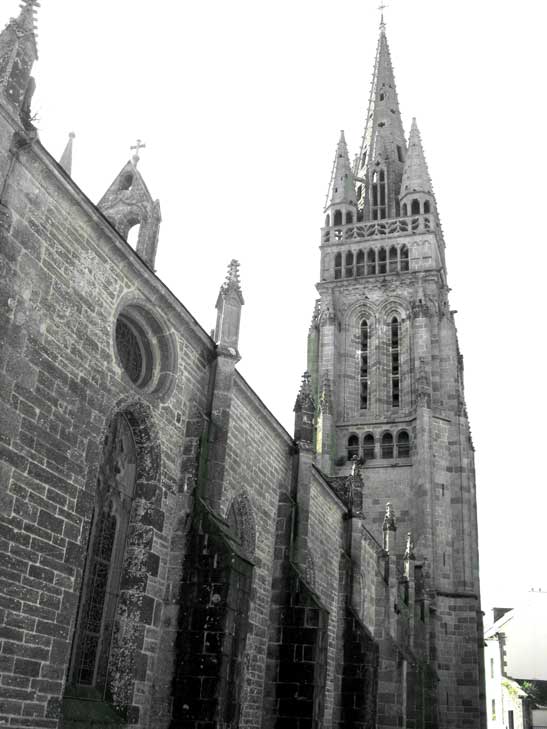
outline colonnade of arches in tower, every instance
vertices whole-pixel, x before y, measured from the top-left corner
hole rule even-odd
[[[350,251],[337,253],[334,258],[334,279],[350,278],[389,274],[409,271],[410,266],[408,245],[404,244],[399,246],[393,245],[388,248],[384,246],[377,248],[360,249],[356,252]]]
[[[347,441],[347,460],[352,461],[355,457],[362,458],[365,462],[377,459],[409,459],[411,454],[410,437],[408,430],[400,430],[395,435],[390,431],[384,431],[378,439],[370,432],[365,434],[360,442],[358,434],[350,434]]]
[[[334,227],[353,224],[355,222],[363,222],[363,215],[359,214],[358,216],[351,211],[344,211],[340,209],[335,209],[332,214],[328,213],[325,218],[325,227]],[[411,216],[431,214],[432,208],[430,200],[421,200],[416,197],[403,203],[400,208],[400,217],[406,218]],[[372,221],[387,220],[387,210],[385,193],[382,193],[382,187],[379,192],[377,187],[373,187]]]

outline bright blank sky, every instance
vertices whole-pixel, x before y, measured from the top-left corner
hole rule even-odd
[[[59,158],[69,131],[76,131],[73,177],[95,203],[130,156],[129,147],[139,136],[148,144],[139,167],[164,213],[156,271],[208,332],[214,326],[216,297],[230,258],[239,258],[246,305],[243,314],[240,371],[291,433],[292,408],[306,360],[306,338],[316,296],[322,211],[339,130],[344,128],[352,157],[362,134],[378,33],[377,2],[366,0],[212,0],[196,2],[116,0],[43,0],[39,15],[39,62],[35,69],[38,86],[34,101],[42,143]],[[412,0],[393,0],[385,15],[406,133],[413,115],[418,118],[446,238],[452,308],[456,310],[461,350],[465,357],[467,402],[476,449],[483,608],[511,604],[530,587],[546,587],[546,478],[540,457],[547,445],[545,422],[545,331],[544,314],[547,220],[544,216],[546,166],[545,39],[547,5],[536,0]],[[17,12],[17,0],[2,0],[1,25]]]

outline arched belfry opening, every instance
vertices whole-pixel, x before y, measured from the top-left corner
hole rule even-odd
[[[150,268],[154,268],[161,218],[161,213],[159,201],[153,199],[137,167],[138,157],[136,156],[124,166],[112,184],[98,204],[99,208],[110,221],[123,238],[131,245]]]

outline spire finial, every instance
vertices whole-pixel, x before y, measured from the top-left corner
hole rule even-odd
[[[70,132],[68,141],[60,160],[60,165],[65,171],[70,176],[72,172],[72,158],[73,140],[76,136],[74,132]]]
[[[141,149],[146,148],[146,144],[142,142],[141,138],[137,140],[136,144],[130,147],[131,150],[135,150],[135,153],[132,158],[133,165],[136,167],[140,159],[139,152]]]
[[[384,11],[388,6],[388,5],[383,2],[381,2],[381,4],[377,7],[381,14],[380,27],[380,28],[383,32],[385,30]]]

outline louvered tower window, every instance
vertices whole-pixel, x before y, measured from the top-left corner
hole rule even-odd
[[[379,220],[387,218],[387,189],[386,174],[384,169],[383,169],[373,171],[372,180],[372,220]]]
[[[367,320],[363,320],[361,323],[360,340],[361,338],[360,347],[360,409],[364,410],[368,409],[369,399],[369,328]]]
[[[400,404],[400,324],[397,318],[393,317],[390,328],[391,330],[390,342],[391,346],[391,372],[392,408],[398,408]]]
[[[348,439],[347,458],[348,461],[351,461],[355,456],[359,456],[359,439],[357,435],[350,435]]]
[[[342,278],[342,254],[338,252],[335,256],[334,272],[334,276],[336,280]]]
[[[369,433],[364,436],[363,443],[363,454],[365,461],[371,460],[375,459],[375,443],[374,434]]]

